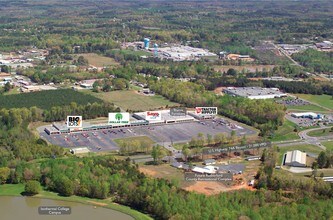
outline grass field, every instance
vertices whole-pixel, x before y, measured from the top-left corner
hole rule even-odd
[[[323,143],[321,144],[325,146],[327,150],[333,151],[333,141],[329,141],[325,142],[321,142]]]
[[[121,51],[122,54],[129,54],[139,56],[150,56],[153,54],[145,51],[138,50],[138,51],[123,49]],[[116,48],[115,50],[117,50]]]
[[[287,110],[292,111],[306,111],[323,112],[327,112],[328,110],[319,106],[311,104],[310,105],[296,106],[289,106],[288,105]]]
[[[136,219],[141,220],[145,220],[152,219],[152,218],[129,207],[120,205],[112,202],[112,201],[107,199],[103,200],[99,199],[94,199],[83,197],[74,196],[68,197],[64,197],[60,196],[56,193],[48,191],[42,190],[40,193],[32,197],[66,201],[75,202],[81,203],[89,205],[100,206],[118,211],[129,215]],[[21,196],[21,193],[25,192],[24,191],[24,184],[3,184],[5,185],[0,185],[0,196]]]
[[[332,96],[326,95],[320,95],[302,94],[297,94],[295,95],[301,98],[317,104],[321,106],[325,107],[331,110],[333,110],[333,101]]]
[[[307,152],[317,154],[318,154],[323,150],[318,147],[314,145],[305,144],[303,145],[298,145],[285,147],[281,147],[278,149],[280,149],[278,154],[279,156],[277,162],[279,165],[282,161],[282,158],[285,152],[286,153],[288,151],[298,150]]]
[[[87,53],[85,54],[75,54],[76,57],[82,56],[88,60],[89,64],[94,66],[97,67],[113,66],[117,66],[120,64],[117,62],[112,58],[99,55],[95,53]]]
[[[294,130],[295,124],[292,122],[286,119],[282,126],[279,127],[277,131],[275,131],[273,138],[272,137],[271,141],[283,141],[290,140],[299,139],[299,137],[297,134],[297,132],[294,132]]]
[[[164,108],[167,106],[178,106],[179,104],[170,101],[159,95],[151,96],[147,96],[139,94],[135,91],[131,90],[122,91],[118,91],[95,93],[94,92],[85,90],[86,91],[81,91],[87,94],[90,94],[107,102],[113,103],[118,106],[122,108],[125,111],[129,110],[132,111],[141,111],[154,110],[160,108]]]
[[[325,128],[327,129],[322,129],[308,132],[308,135],[314,137],[319,137],[324,136],[333,135],[333,132],[329,129],[331,128]]]
[[[22,108],[24,107],[29,108],[35,106],[39,108],[48,110],[55,106],[61,106],[68,105],[72,102],[76,102],[79,105],[90,103],[98,102],[99,103],[103,101],[89,94],[85,94],[69,89],[60,89],[58,90],[52,90],[36,92],[29,93],[25,93],[13,95],[8,95],[4,96],[0,95],[0,108]]]
[[[124,138],[114,139],[114,140],[119,146],[122,143],[126,142],[129,143],[133,143],[131,142],[136,141],[143,142],[149,144],[154,144],[155,142],[153,140],[146,136],[140,136],[136,137],[132,137]]]
[[[19,88],[16,87],[7,92],[3,93],[3,95],[11,95],[20,94],[21,93],[19,89]]]

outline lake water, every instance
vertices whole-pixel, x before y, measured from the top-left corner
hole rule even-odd
[[[54,220],[52,219],[61,220],[123,220],[131,220],[135,219],[130,216],[114,210],[100,207],[92,205],[87,205],[79,203],[46,199],[35,198],[25,197],[18,197],[0,196],[0,220]],[[38,212],[38,206],[67,206],[71,207],[71,214],[67,215],[59,215],[55,216],[45,215],[40,215]]]

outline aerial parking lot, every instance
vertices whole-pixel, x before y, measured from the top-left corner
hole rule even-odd
[[[117,139],[139,136],[147,136],[157,143],[161,144],[167,143],[186,142],[190,141],[192,137],[196,137],[198,133],[202,133],[205,135],[209,134],[213,135],[220,133],[230,134],[231,130],[235,130],[237,135],[241,136],[244,135],[251,135],[256,133],[255,131],[250,129],[233,124],[227,124],[219,120],[206,120],[206,121],[182,123],[168,124],[146,126],[138,127],[118,128],[103,130],[90,131],[56,135],[48,135],[40,128],[38,129],[41,137],[47,140],[52,144],[68,148],[83,147],[88,147],[92,152],[103,151],[114,151],[119,149],[118,145],[112,140]]]

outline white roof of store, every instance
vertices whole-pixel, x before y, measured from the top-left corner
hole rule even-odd
[[[293,113],[291,114],[297,117],[308,116],[312,115],[310,116],[317,117],[318,114],[311,112],[301,112],[299,113]]]

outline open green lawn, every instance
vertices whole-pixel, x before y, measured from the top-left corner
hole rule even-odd
[[[328,110],[316,105],[310,104],[310,105],[294,106],[289,106],[288,105],[287,110],[292,111],[306,111],[323,112],[327,112]]]
[[[103,205],[103,207],[112,209],[118,211],[122,212],[131,216],[136,219],[141,220],[145,220],[152,219],[152,218],[129,207],[120,205],[112,202],[111,200],[107,199],[103,200],[99,199],[94,199],[83,197],[76,196],[64,197],[60,196],[56,193],[48,191],[42,190],[40,193],[32,197],[44,198],[49,199],[66,201],[77,202],[90,205],[98,205],[98,203],[104,204]],[[0,185],[0,196],[21,196],[21,193],[24,192],[24,184],[3,184],[5,185]]]
[[[153,140],[146,136],[138,136],[136,137],[132,137],[124,138],[114,139],[115,142],[119,145],[121,143],[125,142],[130,143],[134,141],[144,142],[145,143],[150,144],[154,144],[155,142]]]
[[[137,50],[137,51],[126,49],[122,49],[121,52],[123,54],[127,54],[139,56],[152,56],[152,53],[146,52],[147,51]],[[113,50],[117,50],[119,49],[115,49]]]
[[[282,126],[279,127],[277,131],[275,131],[274,135],[271,140],[272,141],[283,141],[290,140],[299,139],[297,132],[294,132],[295,124],[292,122],[286,119]]]
[[[327,142],[322,142],[322,146],[323,144],[325,146],[327,150],[329,150],[333,151],[333,141],[325,141]]]
[[[120,107],[125,111],[129,110],[132,111],[141,111],[154,110],[160,108],[166,108],[166,106],[178,106],[179,104],[170,101],[159,95],[151,96],[147,96],[139,94],[135,91],[131,90],[117,91],[105,92],[95,93],[91,91],[84,90],[82,92],[90,94],[105,101],[112,103]]]
[[[0,196],[20,196],[23,191],[24,193],[24,184],[3,184],[5,185],[0,185]]]
[[[318,154],[322,151],[322,149],[314,145],[306,144],[302,144],[304,145],[297,145],[285,147],[279,147],[279,151],[278,156],[279,156],[277,162],[279,164],[281,164],[283,155],[288,151],[298,150],[311,153]]]
[[[88,60],[89,64],[94,66],[96,67],[113,66],[117,66],[120,64],[117,62],[112,58],[99,55],[95,53],[86,53],[84,54],[75,54],[75,58],[76,57],[82,56]]]
[[[330,128],[325,128],[327,129],[322,129],[308,132],[308,135],[314,137],[319,137],[324,136],[333,135],[333,130],[332,132]]]
[[[328,95],[320,95],[302,94],[296,94],[297,96],[301,98],[317,104],[319,104],[319,105],[330,109],[333,110],[333,101],[332,96]]]
[[[317,177],[321,178],[320,177],[321,173],[325,174],[324,175],[324,177],[332,177],[333,175],[333,169],[318,169],[317,172]],[[311,172],[299,173],[295,173],[291,174],[294,176],[298,176],[302,177],[303,176],[308,177],[312,175],[312,170]],[[290,173],[289,171],[288,173]]]
[[[19,88],[16,87],[7,92],[3,93],[3,95],[11,95],[20,94],[21,93],[19,89]]]

